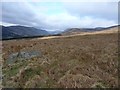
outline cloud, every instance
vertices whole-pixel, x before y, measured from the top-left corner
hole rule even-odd
[[[118,7],[118,3],[116,2],[85,2],[79,3],[75,2],[72,2],[68,3],[64,3],[64,5],[66,9],[69,13],[83,16],[87,16],[85,15],[99,18],[103,18],[111,20],[116,20],[117,22],[117,17]]]
[[[119,2],[119,0],[83,0],[85,1],[81,0],[55,0],[55,2]],[[22,0],[2,0],[2,2],[54,2],[54,0],[28,0],[30,1]]]
[[[55,28],[61,28],[61,29],[73,27],[80,27],[78,28],[83,27],[91,27],[104,26],[102,27],[113,25],[115,24],[115,22],[111,20],[100,19],[94,18],[88,16],[82,17],[78,17],[71,15],[67,13],[63,13],[63,14],[54,15],[47,17],[45,21],[47,25],[52,27],[49,27],[54,29]],[[52,23],[48,22],[50,21],[54,23]],[[57,18],[60,17],[62,18]]]
[[[32,22],[34,18],[30,18],[33,17],[35,17],[34,11],[30,6],[28,3],[20,3],[10,2],[6,2],[2,4],[2,18],[3,22],[11,23],[16,24],[26,24],[24,25],[28,24],[29,26],[30,22]]]
[[[80,3],[60,2],[52,2],[50,3],[46,2],[42,3],[42,2],[37,3],[31,2],[3,2],[2,5],[2,21],[5,26],[5,23],[12,25],[14,24],[17,25],[22,25],[31,26],[39,28],[41,28],[49,30],[63,30],[67,28],[76,27],[98,27],[103,26],[103,27],[117,24],[117,3],[108,2],[100,3],[88,3],[78,2]]]

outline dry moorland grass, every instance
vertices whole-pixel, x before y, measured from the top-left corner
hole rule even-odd
[[[50,87],[54,88],[58,87],[69,88],[82,88],[97,87],[101,88],[108,87],[117,87],[118,85],[118,70],[117,72],[118,64],[118,41],[116,32],[111,34],[87,35],[81,36],[77,36],[61,38],[45,39],[47,40],[41,39],[37,39],[17,40],[3,41],[3,76],[4,74],[3,81],[3,86],[6,87],[21,87],[25,88],[36,87]],[[42,55],[39,57],[35,57],[28,60],[16,62],[15,64],[9,65],[6,62],[8,56],[12,53],[23,51],[30,51],[33,50],[40,51]]]

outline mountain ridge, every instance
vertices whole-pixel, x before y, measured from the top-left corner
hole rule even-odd
[[[2,39],[8,39],[17,38],[26,37],[39,36],[47,35],[50,34],[46,31],[41,29],[37,29],[33,27],[19,26],[10,26],[4,27],[6,26],[0,26],[1,27],[3,28],[1,28],[2,34]]]
[[[2,33],[2,37],[0,37],[2,40],[10,39],[14,39],[29,38],[33,38],[46,36],[51,35],[58,35],[56,34],[65,35],[72,35],[79,34],[83,34],[87,32],[88,33],[97,33],[95,32],[101,33],[101,31],[104,32],[104,31],[107,32],[107,30],[112,30],[110,29],[114,30],[114,29],[116,30],[120,25],[118,25],[107,27],[103,27],[89,28],[69,28],[65,30],[62,32],[56,32],[58,33],[54,32],[49,32],[45,30],[41,29],[38,29],[34,27],[20,26],[21,25],[15,26],[6,26],[8,27],[0,25],[0,27],[3,27],[0,29],[2,32],[0,32],[1,33]]]
[[[120,25],[116,25],[114,26],[106,27],[102,27],[88,28],[70,28],[66,29],[63,33],[62,31],[62,35],[66,35],[79,34],[77,33],[81,34],[79,33],[92,32],[99,31],[110,30],[111,29],[120,27]]]

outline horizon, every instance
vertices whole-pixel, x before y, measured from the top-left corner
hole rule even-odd
[[[44,29],[48,31],[60,31],[64,30],[68,28],[89,28],[104,27],[108,27],[118,25],[118,3],[116,2],[108,2],[110,1],[102,2],[62,2],[64,1],[58,2],[30,2],[28,1],[24,2],[20,1],[22,2],[2,2],[2,22],[0,22],[0,25],[7,26],[13,26],[18,25],[23,26],[34,27],[40,29]]]

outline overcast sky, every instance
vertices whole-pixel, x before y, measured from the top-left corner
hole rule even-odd
[[[118,4],[117,0],[113,0],[115,2],[111,2],[112,0],[105,0],[105,2],[100,1],[102,0],[97,0],[97,2],[93,1],[94,2],[89,2],[85,0],[87,2],[71,2],[66,1],[66,2],[62,0],[61,2],[54,1],[50,2],[46,1],[47,2],[29,2],[25,1],[21,2],[2,2],[2,22],[0,22],[0,24],[2,24],[6,26],[15,25],[21,25],[30,26],[38,28],[40,28],[48,30],[64,30],[68,28],[72,28],[77,27],[77,28],[92,27],[105,27],[115,25],[118,23]]]

